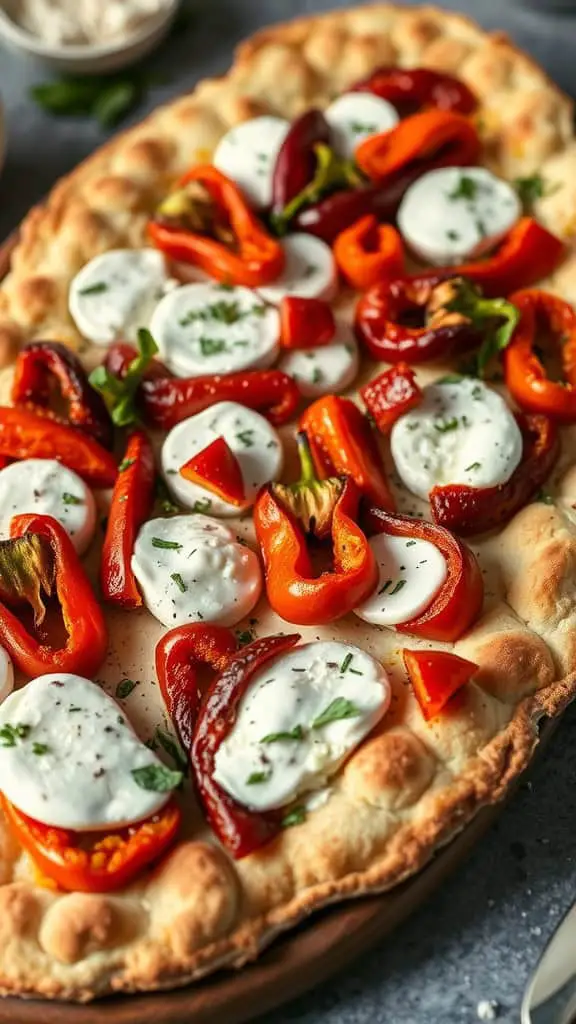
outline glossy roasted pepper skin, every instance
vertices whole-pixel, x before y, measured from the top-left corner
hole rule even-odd
[[[336,331],[336,323],[330,304],[321,299],[295,296],[285,296],[281,301],[279,310],[280,314],[280,343],[283,349],[306,349],[320,347],[330,343]]]
[[[425,720],[430,721],[439,716],[458,691],[471,680],[478,670],[478,665],[449,652],[403,649],[403,658],[411,685]]]
[[[70,426],[81,430],[107,448],[111,448],[113,441],[113,426],[102,396],[90,386],[86,372],[79,359],[70,349],[60,343],[36,341],[27,344],[19,351],[14,370],[14,376],[11,393],[11,398],[13,406],[25,406],[33,411],[46,414],[58,420],[62,418],[52,408],[55,384],[67,406],[64,420]]]
[[[418,167],[420,174],[431,169],[446,166],[466,166],[476,163],[480,149],[480,141],[475,127],[467,117],[453,111],[433,109],[416,114],[401,121],[390,131],[368,137],[356,149],[355,158],[360,169],[371,180],[382,181],[400,173]]]
[[[438,524],[463,536],[479,534],[493,529],[507,522],[534,497],[541,488],[555,465],[560,447],[557,429],[551,419],[543,415],[518,414],[516,418],[522,432],[524,443],[522,460],[506,483],[488,488],[474,488],[460,483],[434,487],[429,496],[433,520]]]
[[[520,312],[520,319],[510,343],[504,353],[504,370],[506,386],[519,406],[528,412],[545,414],[562,423],[576,423],[576,313],[571,304],[552,294],[536,289],[524,289],[513,293],[509,299]],[[537,337],[540,348],[556,346],[559,351],[564,380],[551,380],[538,354],[536,345]]]
[[[239,507],[246,503],[245,487],[241,467],[234,453],[223,436],[220,436],[196,454],[179,468],[179,473],[183,478],[204,488],[216,495],[222,500]]]
[[[74,428],[53,420],[48,423],[45,415],[40,415],[27,408],[2,406],[0,410],[0,455],[14,460],[32,458],[55,459],[73,470],[89,484],[97,488],[107,488],[114,484],[117,474],[117,466],[113,455],[90,436]]]
[[[330,128],[324,116],[320,110],[312,108],[306,111],[292,123],[280,149],[274,166],[272,188],[272,214],[282,214],[285,208],[308,184],[314,176],[317,160],[315,148],[319,143],[330,144]]]
[[[333,246],[334,256],[339,269],[346,283],[359,291],[364,291],[379,282],[384,278],[396,278],[404,272],[404,252],[401,238],[397,230],[391,225],[380,225],[373,213],[361,218],[337,236]]]
[[[396,420],[418,405],[422,399],[422,392],[416,381],[414,372],[406,363],[398,363],[370,381],[360,389],[360,395],[366,407],[367,411],[374,421],[379,431],[385,435],[389,433]]]
[[[478,105],[478,100],[466,84],[454,76],[422,67],[409,69],[383,66],[350,87],[350,91],[371,92],[395,106],[403,117],[418,110],[433,108],[446,111],[453,111],[463,114],[472,114]]]

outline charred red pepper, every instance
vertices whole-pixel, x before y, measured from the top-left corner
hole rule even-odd
[[[135,431],[129,438],[112,495],[102,552],[100,579],[102,595],[105,601],[127,608],[134,608],[142,606],[142,598],[131,567],[131,562],[136,536],[141,525],[148,518],[153,502],[155,471],[153,449],[147,437],[142,431]]]
[[[312,147],[315,158],[315,169],[305,186],[281,209],[277,209],[271,214],[270,221],[273,228],[279,235],[284,234],[292,223],[296,227],[296,219],[302,211],[320,202],[324,197],[333,193],[359,187],[366,182],[353,162],[339,157],[330,146],[323,142],[319,142]]]
[[[226,441],[223,437],[218,437],[179,468],[179,473],[183,478],[209,490],[223,500],[237,506],[242,506],[246,502],[245,487],[241,467],[236,457]]]
[[[429,722],[440,714],[454,695],[466,684],[470,681],[478,670],[478,665],[449,652],[412,650],[404,649],[403,656],[405,665],[414,693],[419,704],[424,718]]]
[[[31,458],[56,459],[76,472],[88,483],[97,488],[105,488],[113,485],[117,474],[117,466],[112,454],[91,437],[67,425],[52,420],[48,425],[45,415],[40,415],[25,408],[0,407],[0,455],[15,460]]]
[[[420,167],[420,173],[443,166],[467,166],[475,163],[480,152],[480,141],[475,127],[467,117],[453,111],[434,109],[415,114],[401,121],[390,131],[368,137],[356,149],[355,158],[360,169],[372,180],[380,181],[415,167]]]
[[[32,514],[15,516],[11,523],[11,540],[0,542],[0,631],[3,644],[19,670],[30,677],[58,671],[90,677],[99,667],[105,657],[107,648],[107,629],[103,614],[72,543],[65,529],[52,517]],[[66,641],[63,647],[52,647],[49,637],[46,602],[51,597],[57,599],[66,634]],[[35,633],[30,632],[19,616],[25,608],[27,619],[29,608],[33,612]]]
[[[404,253],[401,237],[392,225],[380,225],[373,214],[361,218],[337,236],[334,242],[333,251],[339,269],[347,284],[360,291],[364,291],[385,278],[395,278],[402,274],[404,267]]]
[[[378,572],[374,556],[364,533],[357,523],[360,493],[352,478],[334,477],[321,481],[314,476],[310,452],[303,436],[298,436],[303,475],[296,485],[271,484],[262,489],[256,501],[253,514],[257,538],[264,562],[267,596],[271,606],[284,620],[300,624],[319,625],[336,620],[350,611],[373,591],[377,581]],[[332,569],[317,575],[314,570],[307,544],[308,536],[319,541],[332,538]]]
[[[292,123],[277,156],[273,172],[272,193],[272,216],[279,216],[296,196],[306,188],[314,176],[317,163],[316,146],[321,143],[328,145],[330,141],[330,128],[322,112],[316,109],[311,109],[306,111]]]
[[[576,313],[572,305],[557,296],[535,289],[526,289],[512,293],[510,300],[520,312],[520,320],[505,354],[504,367],[506,385],[512,396],[521,408],[530,412],[546,414],[563,423],[576,423]],[[539,354],[542,348],[548,349],[551,340],[558,347],[564,380],[551,380]]]
[[[474,112],[478,105],[477,99],[467,85],[457,78],[448,74],[421,67],[409,69],[383,66],[377,69],[371,74],[353,85],[349,91],[371,92],[394,105],[404,117],[418,110],[432,108],[466,114]]]
[[[392,219],[408,186],[423,172],[423,168],[417,166],[404,170],[380,183],[371,183],[337,191],[307,205],[297,213],[292,222],[293,229],[306,232],[320,238],[331,245],[339,234],[366,215],[374,215],[378,221],[386,221]]]
[[[284,266],[284,252],[278,241],[271,237],[251,209],[235,184],[212,165],[198,165],[187,172],[180,181],[176,192],[161,205],[154,219],[149,222],[148,233],[153,244],[172,259],[194,264],[219,280],[253,288],[269,283],[279,276]]]
[[[372,380],[359,391],[368,412],[381,432],[387,434],[397,419],[419,404],[422,399],[422,392],[416,381],[414,372],[406,363],[399,363]]]
[[[527,504],[542,486],[552,470],[559,453],[559,441],[557,429],[551,420],[543,415],[530,415],[518,414],[517,419],[523,435],[523,451],[522,460],[506,483],[488,488],[475,488],[461,484],[452,484],[433,488],[429,496],[433,518],[436,523],[464,536],[483,533],[505,523]]]
[[[444,583],[428,607],[415,618],[397,625],[396,630],[437,641],[454,642],[471,626],[481,611],[484,591],[481,571],[477,561],[471,550],[448,531],[437,525],[407,516],[391,515],[378,508],[371,508],[367,511],[364,523],[369,533],[398,536],[428,541],[438,549],[446,560],[447,575]]]
[[[15,364],[11,398],[13,406],[25,406],[36,412],[44,413],[56,419],[61,419],[92,437],[105,447],[112,447],[113,431],[111,420],[102,397],[90,386],[86,372],[77,356],[65,346],[56,342],[29,342],[20,350]],[[66,414],[62,417],[52,408],[54,399],[59,396],[67,405]]]
[[[394,504],[388,485],[382,460],[376,438],[367,419],[354,403],[348,399],[330,395],[321,398],[310,405],[301,418],[299,428],[305,432],[313,454],[316,465],[328,474],[347,474],[372,502],[389,511],[394,511]]]
[[[321,299],[292,296],[287,296],[282,299],[280,306],[280,342],[282,347],[288,349],[305,349],[322,346],[328,344],[334,336],[336,329],[335,319],[330,304]]]

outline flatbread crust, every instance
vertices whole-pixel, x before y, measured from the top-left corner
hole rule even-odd
[[[110,895],[61,894],[39,883],[31,864],[0,821],[0,992],[85,1000],[109,991],[131,991],[183,984],[224,964],[242,966],[276,935],[319,907],[343,898],[388,889],[423,866],[483,805],[498,800],[531,759],[541,716],[558,714],[576,692],[576,469],[566,471],[576,437],[565,431],[564,456],[552,485],[557,504],[531,503],[500,533],[474,545],[486,577],[484,616],[454,650],[481,665],[475,681],[442,719],[426,725],[407,685],[399,654],[400,647],[434,646],[368,627],[351,615],[330,629],[302,630],[304,639],[329,636],[356,642],[382,659],[393,676],[392,710],[336,777],[328,802],[261,851],[235,864],[210,838],[190,793],[185,837],[159,867],[122,892]],[[68,284],[79,268],[97,253],[113,247],[142,245],[147,215],[175,177],[194,161],[208,159],[218,139],[230,125],[266,111],[292,117],[312,105],[320,106],[379,64],[422,65],[458,73],[480,97],[479,121],[488,165],[509,178],[539,171],[554,188],[536,204],[537,217],[570,243],[576,230],[576,157],[571,104],[532,61],[500,35],[487,35],[469,20],[443,11],[375,5],[300,20],[261,31],[239,48],[234,66],[224,78],[207,81],[108,144],[57,185],[44,206],[33,210],[24,222],[10,273],[0,289],[0,388],[6,397],[14,354],[26,337],[64,340],[94,361],[96,355],[80,341],[67,311]],[[125,616],[110,614],[111,653],[99,679],[110,691],[124,674],[143,681],[125,705],[145,738],[162,713],[152,680],[153,648],[162,628],[144,611]],[[576,303],[576,257],[571,254],[546,286]],[[258,636],[287,628],[264,604],[256,610]]]

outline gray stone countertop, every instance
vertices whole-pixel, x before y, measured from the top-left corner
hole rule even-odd
[[[477,1004],[483,1000],[495,1000],[497,1019],[502,1024],[517,1024],[522,989],[545,941],[576,892],[576,826],[574,822],[576,778],[576,710],[568,710],[549,747],[473,856],[424,906],[387,941],[321,987],[261,1019],[263,1024],[455,1024],[477,1022]],[[41,68],[0,49],[0,92],[7,111],[8,145],[6,164],[0,180],[0,237],[5,237],[32,204],[45,194],[54,181],[105,141],[106,134],[86,119],[54,120],[38,110],[28,97],[29,86],[48,77]],[[147,65],[160,78],[134,120],[173,95],[192,87],[199,78],[223,72],[229,64],[233,47],[243,36],[268,23],[340,4],[336,0],[199,0],[188,24],[163,45]],[[576,17],[538,14],[504,0],[457,0],[440,6],[465,10],[488,28],[503,28],[541,63],[566,91],[576,94]]]

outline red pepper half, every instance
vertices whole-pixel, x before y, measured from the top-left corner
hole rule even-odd
[[[55,421],[48,423],[45,415],[41,415],[24,408],[0,407],[0,455],[16,460],[30,458],[55,459],[76,472],[88,483],[97,488],[105,488],[113,485],[117,475],[117,467],[113,455],[88,435],[73,428]]]
[[[295,296],[286,296],[280,302],[280,345],[286,349],[307,349],[327,345],[332,339],[336,331],[336,324],[330,304],[321,299]]]
[[[416,381],[414,372],[406,363],[398,363],[361,388],[360,394],[368,412],[381,432],[388,434],[396,420],[420,403],[422,399],[422,392]]]
[[[404,267],[404,252],[401,238],[397,230],[391,225],[380,225],[373,213],[361,218],[337,236],[333,247],[334,255],[339,269],[347,284],[360,291],[364,291],[384,278],[394,278],[402,274]]]
[[[309,109],[293,121],[278,153],[273,171],[272,194],[272,214],[277,216],[282,214],[284,210],[306,187],[314,177],[317,163],[316,146],[320,144],[328,145],[330,141],[330,128],[322,112],[315,109]]]
[[[134,431],[128,441],[112,496],[103,546],[100,573],[101,592],[104,600],[128,609],[142,606],[142,598],[131,567],[131,561],[138,529],[148,517],[152,506],[155,474],[154,457],[150,441],[142,431]]]
[[[32,678],[50,672],[64,672],[90,677],[97,671],[106,656],[108,637],[104,616],[70,538],[61,524],[47,515],[17,515],[11,522],[11,540],[0,542],[0,631],[2,643],[20,671]],[[52,596],[57,598],[66,634],[65,646],[53,648],[44,629],[46,613],[45,599]],[[36,635],[31,634],[15,612],[24,602],[33,609]]]
[[[543,413],[563,423],[576,423],[576,313],[571,304],[552,294],[535,289],[525,289],[512,293],[510,300],[520,312],[520,321],[505,352],[504,367],[506,385],[512,396],[522,409],[535,413]],[[551,380],[538,353],[537,338],[541,349],[548,349],[550,340],[557,342],[564,380]]]
[[[404,649],[402,653],[410,682],[421,709],[424,718],[429,721],[438,716],[446,706],[450,700],[465,684],[469,682],[478,670],[478,665],[449,652],[412,650]]]
[[[444,166],[468,166],[476,162],[480,149],[480,141],[475,127],[467,117],[453,111],[435,109],[415,114],[401,121],[390,131],[367,137],[356,149],[355,158],[359,167],[370,179],[381,181],[417,166],[421,172]]]
[[[429,496],[432,514],[434,521],[450,530],[465,536],[483,533],[507,522],[522,508],[526,505],[542,486],[552,470],[559,453],[559,441],[557,429],[551,420],[543,415],[530,415],[518,414],[517,420],[522,432],[524,443],[522,460],[506,483],[489,488],[475,488],[462,484],[451,484],[433,488]]]
[[[350,91],[371,92],[394,105],[404,116],[422,108],[432,108],[468,114],[472,113],[478,106],[477,99],[467,85],[457,78],[448,74],[421,67],[409,69],[383,66],[377,69],[371,74],[350,87]]]
[[[209,490],[223,500],[237,506],[242,506],[246,502],[245,487],[241,467],[236,457],[226,441],[223,437],[218,437],[179,468],[179,473],[183,478]]]
[[[62,419],[52,408],[53,401],[59,390],[60,397],[67,405],[65,420],[68,424],[81,430],[107,448],[112,447],[113,437],[112,423],[102,397],[90,386],[87,375],[78,357],[68,347],[56,342],[30,342],[20,350],[15,364],[11,398],[14,406],[26,406],[34,411],[50,415],[56,419]]]
[[[446,560],[447,568],[446,580],[428,607],[415,618],[397,625],[396,629],[401,632],[410,633],[430,640],[454,642],[470,627],[481,611],[484,591],[481,571],[473,552],[447,530],[426,521],[405,516],[391,515],[377,508],[371,508],[367,512],[364,522],[369,533],[399,536],[428,541],[438,549]]]

